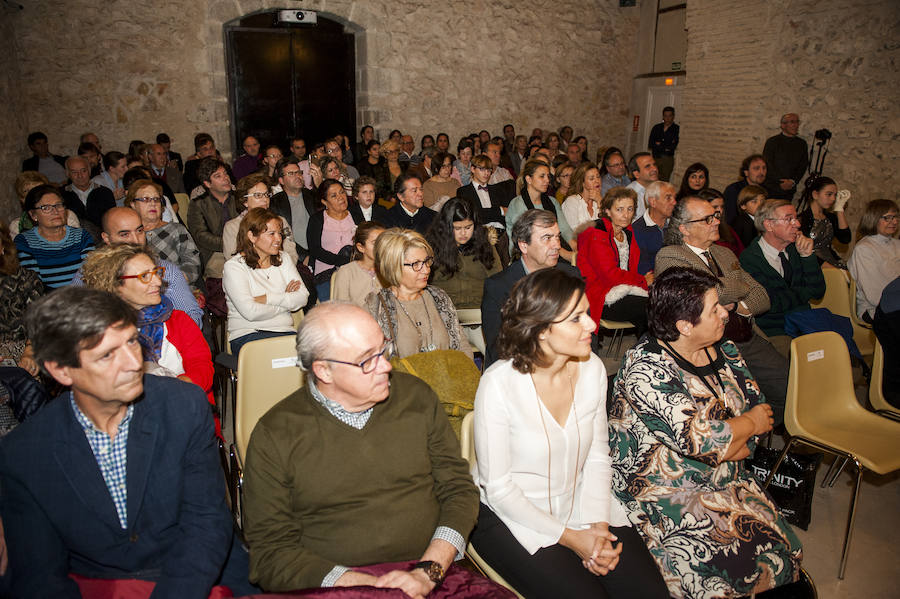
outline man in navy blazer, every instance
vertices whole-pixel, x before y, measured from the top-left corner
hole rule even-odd
[[[72,387],[4,438],[0,448],[0,503],[9,557],[12,597],[82,597],[70,573],[90,578],[147,580],[156,583],[152,597],[205,598],[221,577],[230,555],[228,574],[246,585],[247,561],[240,547],[232,548],[232,525],[225,501],[224,481],[218,460],[213,423],[206,397],[199,387],[176,379],[145,375],[134,310],[122,300],[109,293],[82,287],[67,287],[34,303],[26,321],[37,362],[60,384]]]
[[[579,270],[564,261],[559,261],[560,233],[556,217],[552,212],[536,209],[525,212],[514,224],[511,234],[513,245],[513,261],[506,269],[485,279],[481,308],[483,333],[486,347],[485,358],[485,368],[498,359],[494,346],[502,323],[501,310],[516,282],[532,272],[546,268],[556,268],[581,279]]]

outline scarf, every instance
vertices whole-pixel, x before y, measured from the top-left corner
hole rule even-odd
[[[159,304],[145,307],[138,311],[138,319],[137,324],[139,335],[139,342],[142,348],[144,360],[156,363],[161,359],[161,350],[165,335],[164,323],[171,317],[174,307],[171,300],[164,296]]]

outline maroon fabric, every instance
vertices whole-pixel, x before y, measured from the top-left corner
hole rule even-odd
[[[466,569],[457,565],[451,565],[445,579],[440,587],[427,596],[431,599],[515,599],[516,595],[504,587]],[[377,597],[387,599],[408,599],[407,595],[399,589],[387,589],[368,586],[342,587],[320,588],[301,590],[288,593],[270,593],[246,596],[239,599],[288,599],[301,598],[354,599],[364,597]],[[407,570],[415,561],[386,563],[354,568],[355,571],[364,572],[377,577],[393,570]]]
[[[81,595],[86,599],[148,599],[155,587],[155,582],[133,579],[105,579],[87,578],[70,572],[69,577],[75,581],[79,588]],[[233,594],[227,586],[214,586],[207,599],[225,599],[232,598]]]

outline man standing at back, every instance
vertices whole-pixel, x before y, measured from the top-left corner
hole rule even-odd
[[[803,138],[798,136],[800,121],[799,116],[794,113],[789,113],[782,116],[780,122],[781,132],[766,140],[763,152],[768,169],[765,184],[770,199],[779,199],[792,200],[797,187],[802,181],[806,173],[809,159],[807,143]]]
[[[26,323],[37,363],[62,386],[70,388],[7,436],[0,445],[1,504],[14,597],[82,598],[100,591],[79,592],[79,584],[98,585],[108,593],[114,585],[107,579],[136,579],[154,584],[153,598],[205,599],[214,585],[221,582],[240,595],[254,591],[247,581],[247,558],[238,544],[233,545],[232,522],[225,503],[225,486],[217,455],[212,416],[204,393],[198,386],[173,378],[144,375],[135,313],[121,298],[102,291],[71,286],[44,297],[32,304]],[[135,580],[119,580],[123,586],[136,591]],[[70,579],[70,573],[92,581]]]
[[[662,112],[663,122],[656,124],[651,130],[648,145],[659,171],[659,180],[668,182],[674,165],[674,156],[679,140],[679,125],[674,123],[675,109],[671,106],[666,106]]]

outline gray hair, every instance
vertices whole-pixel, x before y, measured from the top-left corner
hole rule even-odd
[[[664,181],[656,181],[647,186],[644,196],[645,201],[651,198],[658,199],[663,196],[665,188],[675,191],[675,186],[668,182]]]
[[[791,205],[791,202],[781,199],[768,199],[758,209],[754,217],[754,223],[757,230],[761,233],[766,233],[765,221],[774,219],[776,210],[781,207]]]
[[[298,365],[302,371],[307,372],[311,376],[315,377],[312,370],[312,365],[315,361],[323,359],[330,350],[334,336],[330,323],[330,317],[337,312],[345,310],[345,306],[354,306],[351,302],[334,300],[318,304],[307,313],[299,325],[297,332],[296,348],[298,360]]]
[[[536,225],[542,227],[551,227],[558,222],[556,217],[552,212],[541,209],[528,210],[519,217],[513,225],[511,233],[512,249],[512,259],[516,260],[521,257],[521,253],[519,249],[519,241],[530,245],[533,232],[533,227]]]
[[[679,227],[686,224],[690,221],[692,216],[688,208],[689,201],[693,201],[706,202],[695,196],[687,196],[678,201],[673,210],[672,214],[664,231],[663,246],[684,244],[684,236]]]

